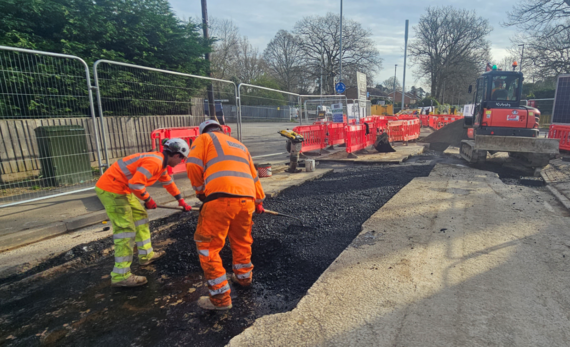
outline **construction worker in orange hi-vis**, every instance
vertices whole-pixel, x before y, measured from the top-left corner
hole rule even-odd
[[[133,250],[135,241],[138,249],[138,257],[140,266],[147,266],[164,255],[164,251],[153,251],[147,213],[138,199],[143,200],[146,209],[155,209],[158,207],[145,188],[152,185],[158,180],[174,198],[178,200],[180,206],[186,211],[190,211],[191,207],[184,201],[179,190],[167,172],[167,166],[174,167],[183,161],[189,153],[189,147],[185,140],[179,139],[169,139],[163,145],[163,152],[154,152],[134,154],[117,161],[101,176],[96,185],[96,193],[104,206],[113,227],[113,238],[115,249],[115,264],[111,274],[111,282],[113,287],[133,287],[143,285],[147,283],[146,277],[133,275],[130,268],[133,258]]]
[[[228,235],[233,259],[233,273],[230,280],[243,287],[251,286],[252,280],[251,246],[253,241],[251,231],[253,223],[252,216],[254,212],[260,214],[264,212],[263,203],[265,196],[250,154],[247,148],[237,140],[223,133],[219,122],[208,120],[199,125],[200,135],[193,143],[187,161],[188,176],[199,199],[203,201],[194,238],[196,243],[200,261],[209,289],[209,296],[202,296],[197,303],[201,308],[211,310],[227,310],[231,308],[230,287],[219,253],[222,249]]]

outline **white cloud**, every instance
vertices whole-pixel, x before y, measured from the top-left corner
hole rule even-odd
[[[383,60],[383,69],[373,80],[381,82],[394,74],[394,64],[398,64],[398,78],[402,80],[402,71],[404,51],[404,23],[407,18],[410,22],[410,37],[413,37],[413,27],[428,6],[442,6],[451,5],[455,7],[475,10],[478,15],[488,19],[494,29],[489,38],[491,42],[491,52],[494,60],[498,61],[508,55],[507,49],[511,46],[510,39],[515,33],[515,29],[502,27],[501,23],[506,20],[506,13],[512,9],[512,3],[500,1],[484,0],[465,1],[453,0],[441,0],[436,3],[431,3],[419,0],[398,1],[388,0],[353,0],[344,2],[344,17],[361,23],[363,27],[370,31]],[[241,34],[247,36],[252,44],[262,51],[279,29],[292,30],[296,21],[305,16],[321,16],[329,12],[340,13],[340,0],[294,0],[284,1],[262,0],[209,0],[208,11],[210,17],[232,19],[240,29]],[[191,18],[201,17],[201,9],[199,1],[170,0],[173,9],[180,17]],[[406,74],[406,83],[408,87],[417,82],[413,76],[408,59],[408,68]]]

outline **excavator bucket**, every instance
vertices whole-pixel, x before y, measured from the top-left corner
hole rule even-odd
[[[389,141],[389,137],[387,133],[382,133],[384,134],[379,135],[376,140],[373,146],[378,152],[383,153],[395,152],[395,149],[391,146]]]

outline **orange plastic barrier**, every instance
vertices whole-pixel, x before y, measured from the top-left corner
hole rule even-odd
[[[451,115],[430,115],[429,118],[429,123],[428,121],[429,127],[430,127],[436,130],[438,130],[442,128],[446,125],[456,121],[463,118],[463,116]]]
[[[388,128],[387,130],[390,142],[405,142],[419,138],[420,130],[420,122],[418,118],[411,120],[406,120],[392,121],[388,123]]]
[[[348,125],[344,128],[345,132],[346,152],[348,153],[352,153],[365,148],[367,146],[366,131],[366,126],[362,124],[358,125]]]
[[[548,138],[555,139],[560,139],[559,149],[562,150],[570,151],[570,125],[565,125],[551,124],[549,130]]]
[[[425,127],[429,127],[429,115],[420,115],[421,126]]]
[[[297,133],[303,136],[304,140],[302,144],[301,152],[306,152],[314,150],[319,150],[325,148],[325,140],[326,136],[325,131],[326,127],[325,123],[320,125],[314,125],[298,126],[293,128],[292,130]],[[341,122],[337,124],[342,124]]]
[[[346,125],[343,123],[328,123],[326,126],[326,141],[328,145],[337,145],[345,143],[345,133],[344,129]]]
[[[163,149],[162,141],[165,139],[179,138],[185,140],[191,148],[192,143],[199,134],[199,126],[194,126],[192,127],[184,127],[162,128],[154,130],[151,134],[152,151],[158,151],[162,153]],[[186,165],[184,162],[173,168],[168,167],[168,171],[171,175],[176,173],[185,172],[186,170]],[[224,125],[222,127],[224,133],[231,136],[231,127]]]

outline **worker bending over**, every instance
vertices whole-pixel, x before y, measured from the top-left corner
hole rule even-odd
[[[111,274],[112,287],[132,287],[147,284],[147,277],[132,275],[130,268],[133,257],[133,248],[136,241],[139,263],[142,267],[148,265],[164,255],[164,251],[153,251],[147,213],[137,198],[144,201],[146,209],[156,209],[157,205],[146,190],[146,187],[151,186],[158,180],[186,211],[190,211],[191,207],[185,203],[179,190],[167,172],[167,166],[173,167],[182,162],[189,152],[189,146],[183,139],[170,139],[164,143],[162,153],[156,152],[133,154],[115,162],[98,180],[95,190],[105,209],[113,227],[113,238],[115,249],[115,264]]]
[[[200,135],[193,143],[187,162],[187,172],[197,196],[203,203],[194,237],[199,255],[199,259],[207,281],[210,295],[199,298],[198,304],[201,308],[212,310],[226,310],[232,307],[230,289],[219,253],[223,247],[227,236],[229,237],[233,260],[233,268],[232,281],[244,287],[251,285],[252,279],[251,246],[253,241],[251,233],[253,211],[259,214],[264,212],[262,204],[265,196],[250,154],[247,148],[237,140],[223,133],[219,123],[209,119],[200,125]]]

